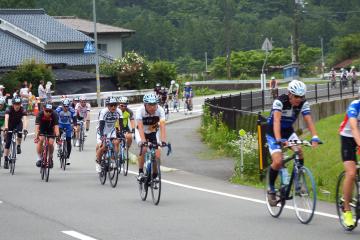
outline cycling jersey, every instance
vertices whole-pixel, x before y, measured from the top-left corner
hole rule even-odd
[[[160,120],[165,122],[165,113],[164,109],[160,106],[158,106],[154,114],[149,114],[146,110],[144,105],[140,107],[139,107],[136,113],[136,115],[135,119],[138,121],[142,121],[144,128],[144,132],[145,134],[149,134],[153,132],[157,132],[159,128],[159,124]]]
[[[27,111],[21,106],[19,110],[20,111],[15,111],[13,107],[14,106],[10,106],[4,113],[9,115],[8,125],[8,129],[11,130],[12,130],[16,128],[18,129],[22,129],[22,120],[23,116],[27,116]]]
[[[62,106],[58,106],[60,107],[57,107],[56,111],[58,115],[59,119],[59,124],[64,125],[70,125],[74,122],[75,125],[76,123],[74,118],[75,116],[75,110],[71,107],[68,108],[68,111],[65,112]]]
[[[35,121],[35,125],[39,125],[40,134],[43,134],[54,135],[54,126],[58,125],[58,116],[56,112],[54,110],[49,117],[46,117],[44,111],[40,111]]]
[[[125,128],[129,128],[129,120],[132,121],[130,120],[134,120],[134,116],[133,111],[128,108],[126,108],[126,109],[123,113],[123,127]]]
[[[179,88],[179,84],[176,83],[172,85],[171,84],[169,88],[169,92],[175,95]]]
[[[303,116],[307,115],[311,113],[309,103],[308,103],[305,98],[299,105],[300,106],[293,106],[291,105],[289,100],[289,96],[285,94],[284,94],[280,96],[273,102],[271,113],[268,119],[267,120],[267,134],[274,135],[273,130],[273,116],[275,111],[278,111],[282,113],[281,115],[280,124],[281,131],[286,131],[293,132],[293,128],[292,126],[297,119],[300,112],[301,112]]]
[[[5,103],[2,109],[0,109],[0,127],[4,126],[5,118],[5,114],[7,107],[7,106]]]
[[[116,109],[116,111],[115,112],[111,112],[108,108],[103,108],[99,113],[98,120],[99,120],[98,124],[97,131],[99,135],[113,133],[111,132],[115,132],[115,126],[116,122],[120,122],[118,121],[123,117],[120,109]],[[104,124],[103,126],[100,124]]]
[[[88,118],[87,117],[91,107],[89,103],[85,103],[87,104],[83,107],[81,104],[82,103],[77,103],[75,107],[76,115],[80,120]]]
[[[354,118],[357,119],[358,125],[359,128],[360,126],[360,100],[355,100],[351,102],[348,108],[345,116],[343,121],[340,126],[339,132],[341,136],[349,137],[353,137],[350,126],[349,121],[350,118]]]
[[[184,92],[185,98],[188,98],[193,97],[193,91],[191,86],[187,86],[189,87],[184,87]]]

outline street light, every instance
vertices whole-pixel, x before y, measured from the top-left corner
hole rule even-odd
[[[102,106],[101,105],[100,94],[100,85],[99,68],[99,64],[98,47],[98,43],[96,25],[96,4],[95,0],[93,0],[93,15],[94,29],[95,47],[95,58],[96,68],[96,83],[97,89],[96,87],[97,103],[98,107]]]

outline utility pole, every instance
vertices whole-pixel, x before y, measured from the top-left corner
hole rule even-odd
[[[95,47],[95,54],[96,72],[96,80],[97,92],[96,90],[97,96],[97,104],[99,108],[101,105],[100,93],[101,89],[100,85],[99,68],[99,62],[98,47],[98,43],[96,25],[96,8],[95,4],[96,4],[95,0],[93,0],[93,15],[94,29]]]
[[[226,61],[227,75],[227,79],[231,80],[231,65],[230,60],[231,56],[230,43],[230,32],[231,34],[230,28],[229,9],[229,7],[228,0],[224,0],[224,5],[225,3],[224,10],[225,11],[224,18],[225,37],[226,51]]]
[[[300,12],[299,7],[302,1],[303,0],[295,0],[294,17],[294,30],[293,49],[293,54],[294,58],[293,59],[293,63],[299,63],[299,24],[298,26],[300,19]]]
[[[321,43],[321,48],[322,60],[321,58],[322,62],[321,60],[322,64],[321,62],[322,66],[321,64],[322,76],[323,81],[324,79],[324,67],[325,69],[324,54],[323,41],[323,37],[320,37]]]

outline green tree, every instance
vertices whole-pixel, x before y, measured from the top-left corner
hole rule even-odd
[[[170,81],[177,78],[176,66],[173,64],[169,62],[165,61],[157,61],[153,63],[152,63],[150,67],[149,76],[149,86],[155,86],[156,82],[161,84],[161,86],[165,86],[169,85]]]

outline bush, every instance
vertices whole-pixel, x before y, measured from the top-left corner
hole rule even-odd
[[[53,75],[51,70],[43,63],[38,63],[33,59],[25,62],[18,66],[15,70],[8,73],[0,80],[0,84],[4,85],[7,93],[13,93],[16,89],[20,89],[22,84],[25,79],[28,83],[33,85],[31,90],[34,95],[38,94],[37,90],[40,83],[40,80],[44,80],[45,83],[51,81],[55,85],[55,79]]]
[[[157,61],[150,65],[149,81],[149,85],[154,87],[156,83],[160,83],[162,87],[163,86],[169,86],[171,80],[176,79],[177,75],[176,69],[175,65],[170,63],[166,61]]]

